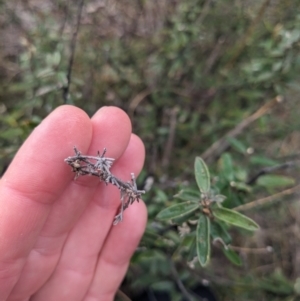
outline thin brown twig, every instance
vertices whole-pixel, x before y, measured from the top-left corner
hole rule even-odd
[[[171,110],[170,115],[170,123],[168,141],[167,139],[166,145],[163,156],[162,163],[162,167],[166,168],[169,164],[172,151],[174,143],[176,127],[177,123],[177,115],[179,110],[178,107],[175,107]]]
[[[200,15],[196,21],[195,24],[202,24],[209,11],[210,6],[212,2],[212,0],[206,0],[206,1],[203,6],[202,9],[202,11]]]
[[[190,98],[191,96],[191,95],[190,91],[187,91],[183,89],[179,89],[175,88],[170,90],[172,91],[171,92],[184,98]]]
[[[256,120],[270,111],[274,106],[283,101],[283,96],[277,96],[265,104],[254,113],[245,119],[233,129],[231,130],[220,139],[211,145],[205,152],[200,155],[207,163],[211,162],[216,158],[220,156],[229,146],[228,138],[233,138],[237,136],[243,132],[243,130]]]
[[[234,246],[230,245],[229,248],[233,250],[246,253],[259,254],[264,254],[273,252],[273,248],[269,246],[261,248],[249,248]]]
[[[69,92],[71,82],[71,78],[73,65],[75,53],[77,38],[78,33],[79,29],[82,12],[83,7],[84,3],[84,0],[80,0],[77,17],[77,22],[75,30],[73,34],[73,35],[70,47],[71,51],[71,53],[68,66],[67,74],[66,79],[67,77],[67,82],[65,87],[63,89],[63,95],[64,103],[67,103],[70,97]]]
[[[223,45],[225,41],[225,37],[223,36],[219,38],[218,39],[211,53],[207,59],[205,65],[204,69],[203,74],[206,75],[209,73],[222,52],[222,45]]]
[[[171,260],[170,259],[171,272],[176,282],[179,289],[185,298],[189,301],[193,301],[194,299],[187,290],[181,280],[178,274],[177,270],[173,261]]]
[[[153,92],[149,89],[146,89],[142,91],[135,96],[133,98],[130,102],[128,111],[129,113],[129,115],[132,119],[135,110],[142,100],[144,100],[147,96],[151,94]]]
[[[255,208],[259,206],[265,205],[273,202],[283,197],[284,196],[290,195],[300,190],[300,184],[298,185],[280,192],[264,198],[259,199],[243,205],[238,206],[234,208],[233,209],[237,211],[244,211]]]

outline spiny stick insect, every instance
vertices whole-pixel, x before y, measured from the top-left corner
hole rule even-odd
[[[145,191],[137,189],[136,181],[133,173],[131,173],[131,182],[124,182],[113,175],[110,171],[111,166],[112,166],[115,159],[111,158],[104,157],[106,150],[105,147],[101,155],[98,150],[97,156],[89,156],[83,155],[74,146],[75,156],[67,157],[64,161],[73,168],[71,169],[75,174],[75,180],[80,176],[89,175],[96,176],[102,181],[106,183],[106,185],[111,184],[117,187],[120,191],[120,195],[121,205],[119,213],[114,217],[113,225],[117,224],[123,220],[123,212],[135,201],[140,201],[141,195],[145,193]]]

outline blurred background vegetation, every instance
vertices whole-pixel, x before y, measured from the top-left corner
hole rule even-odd
[[[255,0],[251,1],[231,0],[218,1],[212,0],[84,0],[77,1],[47,0],[7,1],[1,0],[0,8],[0,169],[4,170],[21,144],[35,126],[48,114],[58,106],[67,103],[76,105],[91,115],[102,105],[112,105],[120,107],[128,113],[132,121],[134,130],[144,141],[147,152],[145,167],[139,179],[140,186],[150,174],[154,179],[154,184],[145,197],[149,212],[149,221],[145,236],[133,259],[127,276],[121,290],[135,300],[142,300],[138,295],[144,293],[146,300],[160,300],[157,294],[164,294],[166,300],[192,300],[193,290],[205,287],[210,289],[218,300],[300,300],[300,242],[299,170],[300,120],[299,116],[300,64],[300,0]],[[239,254],[242,266],[234,266],[221,252],[218,243],[213,244],[211,264],[204,269],[188,255],[189,247],[184,245],[188,224],[178,226],[157,221],[155,217],[160,210],[176,202],[173,195],[186,186],[195,187],[193,164],[195,156],[202,156],[208,164],[215,182],[222,193],[228,196],[226,203],[227,208],[237,208],[260,224],[261,228],[255,235],[229,228],[232,237],[231,246]]]

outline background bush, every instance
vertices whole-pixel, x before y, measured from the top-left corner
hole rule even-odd
[[[20,145],[36,125],[55,108],[66,102],[82,108],[91,116],[102,105],[115,105],[125,110],[131,118],[134,130],[144,141],[147,151],[145,167],[139,179],[140,184],[150,173],[156,181],[145,197],[149,212],[149,222],[145,236],[134,257],[122,290],[131,296],[145,289],[170,292],[173,300],[181,300],[180,283],[188,290],[199,284],[208,284],[221,300],[296,300],[300,294],[300,246],[299,242],[300,212],[298,201],[300,126],[299,111],[300,23],[299,0],[236,1],[164,0],[84,1],[79,24],[78,17],[82,1],[11,1],[0,1],[0,88],[0,167],[3,171]],[[173,197],[182,188],[196,185],[193,174],[194,157],[201,155],[208,164],[215,184],[228,198],[225,206],[233,208],[262,199],[267,203],[254,202],[251,207],[241,207],[243,212],[259,223],[262,229],[253,236],[244,231],[229,229],[233,239],[231,243],[242,260],[242,266],[236,268],[225,257],[216,243],[212,249],[212,262],[204,270],[188,256],[188,252],[177,251],[182,239],[177,226],[158,221],[155,217],[160,210],[177,202]],[[72,72],[69,88],[69,98],[66,93],[70,68]],[[73,38],[77,31],[76,48]],[[219,141],[216,148],[210,147]]]

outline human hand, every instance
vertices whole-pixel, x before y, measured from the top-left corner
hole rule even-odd
[[[62,106],[50,114],[32,133],[22,146],[5,174],[0,181],[0,301],[40,301],[75,301],[79,300],[90,301],[107,301],[112,300],[127,270],[130,258],[137,246],[145,228],[147,216],[146,208],[143,202],[136,202],[124,212],[124,221],[116,226],[111,226],[120,204],[119,190],[111,185],[106,186],[95,177],[80,177],[75,181],[69,166],[63,160],[72,154],[74,145],[84,153],[93,155],[107,147],[107,156],[116,159],[111,169],[112,173],[124,181],[130,180],[130,172],[138,174],[142,167],[145,154],[143,142],[131,132],[130,120],[124,112],[114,107],[102,107],[91,119],[81,110],[72,106]]]

